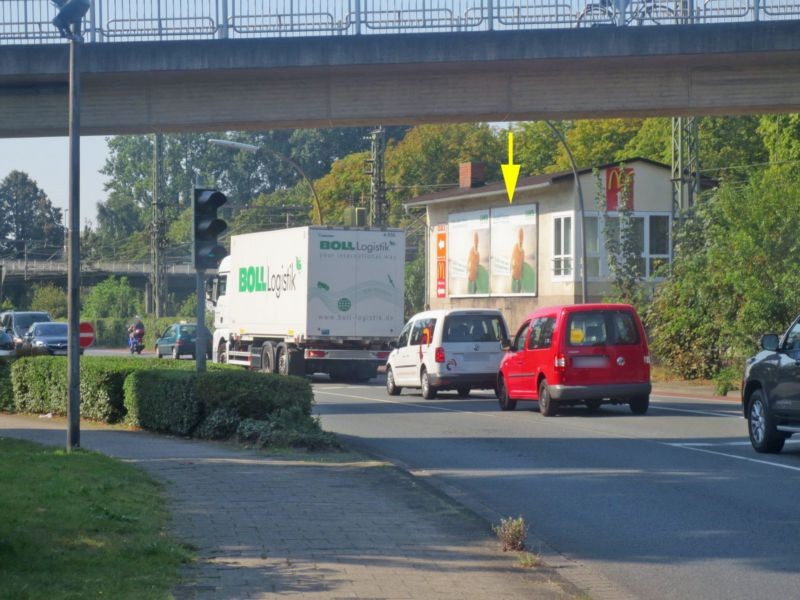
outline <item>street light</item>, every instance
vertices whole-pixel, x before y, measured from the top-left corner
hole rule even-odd
[[[318,223],[320,225],[324,225],[320,200],[312,182],[299,165],[292,159],[266,146],[260,147],[250,144],[228,140],[213,139],[209,139],[208,143],[215,145],[232,149],[255,153],[262,149],[279,159],[287,162],[307,183],[312,193],[314,200]]]
[[[563,134],[559,129],[555,127],[551,121],[545,120],[546,124],[562,144],[566,152],[572,168],[575,184],[578,190],[581,233],[581,271],[582,283],[581,304],[587,304],[587,291],[586,250],[585,217],[584,202],[580,180],[578,173],[577,167],[569,146]]]
[[[68,452],[80,446],[80,353],[79,346],[80,234],[80,100],[79,52],[82,41],[81,22],[91,5],[90,0],[51,0],[60,9],[52,22],[57,28],[61,36],[70,40],[69,82],[69,162],[70,166],[68,207],[69,215],[68,248],[68,402],[67,410],[68,423],[66,448]]]

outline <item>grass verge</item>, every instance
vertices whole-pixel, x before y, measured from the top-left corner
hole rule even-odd
[[[100,454],[79,450],[71,453],[22,441],[0,438],[0,549],[0,598],[171,598],[171,588],[179,581],[178,566],[192,560],[192,551],[168,537],[164,529],[168,516],[160,486],[140,470]]]

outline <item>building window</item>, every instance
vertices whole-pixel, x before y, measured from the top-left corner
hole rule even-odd
[[[555,277],[564,277],[572,275],[573,267],[572,232],[572,216],[556,216],[553,221],[554,225],[553,238],[554,242],[553,249],[553,273]]]
[[[601,260],[601,250],[600,221],[598,217],[594,216],[586,216],[584,220],[585,225],[586,253],[586,262],[585,269],[588,278],[599,278],[601,274],[600,268]]]
[[[637,259],[637,274],[643,278],[664,278],[663,267],[670,263],[670,230],[671,224],[669,215],[644,215],[640,213],[634,213],[631,217],[633,229],[633,243]],[[606,216],[604,229],[603,233],[611,237],[619,236],[619,221],[617,216]],[[589,234],[590,227],[587,222],[587,262],[591,267]],[[607,258],[604,262],[605,272],[608,273],[608,263]],[[597,218],[589,217],[587,221]],[[602,253],[605,257],[605,247]],[[588,270],[591,277],[592,271]]]

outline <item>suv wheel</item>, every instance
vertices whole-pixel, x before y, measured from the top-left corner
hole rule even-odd
[[[776,425],[762,391],[758,389],[751,393],[748,414],[748,430],[751,443],[754,449],[760,453],[777,453],[781,451],[785,442],[785,437],[777,430]]]
[[[497,392],[498,400],[501,410],[506,411],[511,411],[515,410],[517,404],[517,400],[513,400],[508,396],[508,391],[503,378],[500,378],[498,384],[498,390]]]
[[[395,383],[391,366],[386,371],[386,388],[388,395],[393,396],[398,396],[401,392],[402,388],[397,386]]]
[[[632,413],[640,415],[644,414],[648,411],[649,405],[649,396],[639,396],[631,399],[629,405]]]
[[[540,414],[546,417],[554,416],[557,411],[557,403],[553,401],[550,395],[548,386],[545,380],[542,380],[539,386],[539,398],[538,402]]]
[[[428,372],[423,368],[421,375],[421,389],[422,395],[424,399],[432,399],[436,398],[437,392],[436,388],[430,384]]]

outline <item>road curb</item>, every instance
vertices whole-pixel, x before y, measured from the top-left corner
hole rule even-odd
[[[636,596],[611,581],[601,573],[557,551],[541,538],[537,536],[533,525],[529,524],[530,529],[527,538],[528,549],[541,557],[546,567],[572,587],[594,600],[635,600]],[[400,460],[389,457],[363,446],[350,436],[337,435],[352,450],[390,464],[404,475],[414,479],[433,493],[469,512],[485,523],[488,532],[492,532],[492,526],[510,515],[503,515],[454,486],[438,479],[428,471],[423,469],[414,469]]]

